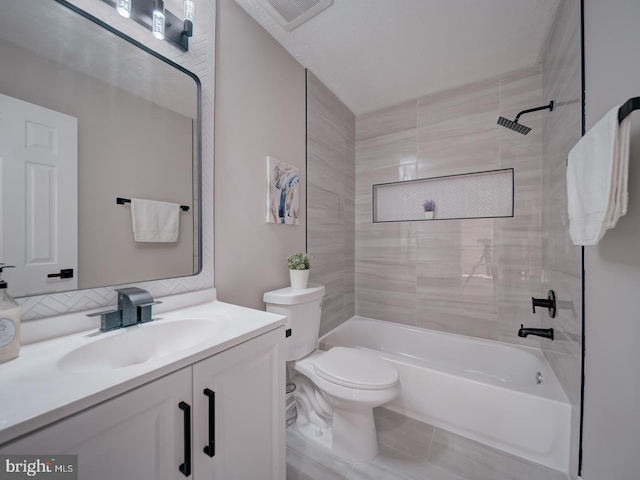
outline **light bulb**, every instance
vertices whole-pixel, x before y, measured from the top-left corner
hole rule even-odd
[[[128,18],[130,18],[131,14],[131,1],[133,0],[117,0],[116,7],[117,12],[123,17]]]
[[[193,0],[185,0],[184,3],[184,20],[194,22],[194,4]]]
[[[184,0],[184,23],[183,34],[187,37],[192,37],[193,33],[194,13],[194,4],[193,0]]]
[[[155,37],[160,40],[163,40],[165,35],[165,19],[164,0],[155,0],[155,7],[153,13],[152,30]]]

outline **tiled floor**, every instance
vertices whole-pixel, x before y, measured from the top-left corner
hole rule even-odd
[[[287,480],[479,480],[568,480],[568,476],[557,471],[495,449],[452,433],[392,412],[383,408],[375,409],[380,454],[373,461],[361,463],[350,463],[337,460],[302,439],[297,432],[294,423],[287,428]]]

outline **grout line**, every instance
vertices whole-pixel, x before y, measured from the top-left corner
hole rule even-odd
[[[427,453],[427,463],[430,463],[430,461],[432,446],[436,431],[439,428],[434,426],[434,428],[432,434],[431,439]]]

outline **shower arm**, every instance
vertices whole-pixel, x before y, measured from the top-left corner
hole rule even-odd
[[[554,101],[551,101],[548,105],[530,109],[522,111],[516,115],[514,122],[518,124],[519,117],[524,114],[542,110],[548,109],[553,112],[554,106]]]

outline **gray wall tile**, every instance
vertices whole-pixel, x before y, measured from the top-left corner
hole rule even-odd
[[[530,297],[539,293],[542,273],[542,114],[533,114],[526,119],[534,130],[526,137],[496,125],[499,114],[514,116],[521,110],[542,105],[542,68],[537,66],[424,97],[387,109],[357,117],[356,125],[356,314],[455,333],[530,345],[539,345],[539,339],[522,339],[516,336],[521,322],[537,326],[541,321],[530,314]],[[373,184],[486,170],[514,167],[515,199],[515,218],[482,219],[386,224],[373,224],[371,214],[371,189]],[[410,121],[414,106],[417,120],[415,125]],[[393,260],[401,263],[390,267]]]
[[[500,101],[499,93],[500,83],[500,77],[494,77],[486,80],[458,87],[434,94],[425,96],[417,99],[418,111],[418,127],[424,127],[448,121],[464,121],[475,115],[497,112]]]
[[[390,107],[368,114],[359,115],[356,119],[356,124],[355,133],[356,141],[361,141],[391,133],[399,132],[415,128],[417,124],[417,108],[416,101],[409,101],[398,105]]]
[[[355,310],[355,228],[356,214],[355,201],[356,197],[355,148],[355,117],[342,102],[311,73],[307,70],[307,170],[308,178],[307,201],[307,250],[313,256],[310,281],[325,285],[326,291],[323,306],[320,333],[323,334],[341,324],[353,315]]]

